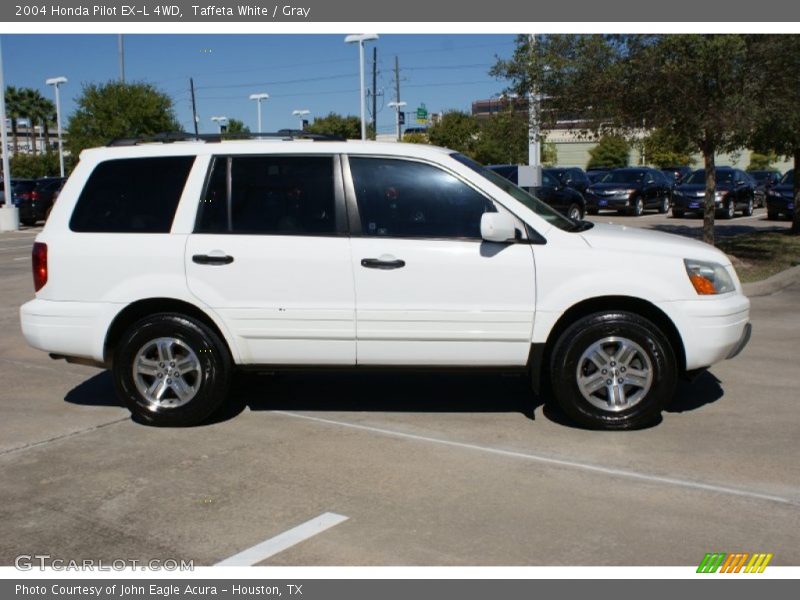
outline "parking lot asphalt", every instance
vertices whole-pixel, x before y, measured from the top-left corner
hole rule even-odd
[[[306,373],[238,376],[230,412],[211,423],[191,429],[157,429],[134,423],[115,397],[108,372],[54,361],[27,346],[19,333],[18,306],[32,296],[29,253],[35,230],[0,234],[0,549],[0,565],[10,565],[19,554],[46,554],[59,559],[183,559],[211,565],[254,547],[251,563],[283,565],[697,565],[706,552],[771,552],[775,565],[800,565],[800,426],[793,363],[800,334],[800,285],[752,301],[753,341],[738,358],[716,366],[692,383],[683,383],[660,424],[636,432],[593,432],[571,427],[557,413],[531,397],[525,377],[493,374]],[[261,544],[328,512],[346,517],[282,551],[265,550]],[[625,217],[602,215],[594,219],[657,227],[664,216]],[[758,217],[745,226],[761,226]]]

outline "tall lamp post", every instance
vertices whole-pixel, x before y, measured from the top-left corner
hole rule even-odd
[[[365,42],[379,39],[378,34],[352,34],[345,37],[345,43],[358,43],[359,47],[360,83],[360,106],[361,128],[361,139],[366,141],[366,109],[365,90],[364,67],[364,52]]]
[[[63,178],[65,174],[63,150],[62,129],[61,120],[60,97],[60,86],[67,83],[68,81],[66,77],[60,76],[61,77],[50,78],[45,81],[46,85],[52,85],[55,91],[55,95],[57,119],[57,130],[59,151],[60,173],[61,177]]]
[[[10,231],[19,229],[19,216],[18,209],[12,204],[12,195],[10,181],[11,177],[9,164],[7,134],[5,96],[5,88],[3,74],[2,49],[2,40],[0,37],[0,136],[2,147],[3,185],[5,200],[3,207],[0,210],[0,231]]]
[[[223,132],[223,128],[225,123],[227,123],[228,119],[226,116],[213,116],[209,118],[216,123],[217,123],[219,129],[219,133],[222,134]]]
[[[407,102],[403,101],[392,101],[388,103],[389,108],[394,108],[396,111],[396,133],[398,143],[402,138],[401,133],[400,116],[401,108],[407,105]]]
[[[249,100],[255,100],[257,104],[257,133],[262,133],[262,115],[261,104],[263,100],[269,99],[269,94],[265,93],[254,93],[249,96]]]
[[[292,111],[292,115],[298,117],[300,121],[300,126],[299,130],[303,132],[304,126],[303,128],[304,117],[310,114],[310,110],[304,109],[297,109]]]

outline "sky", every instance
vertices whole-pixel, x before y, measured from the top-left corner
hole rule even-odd
[[[179,122],[188,131],[192,126],[189,77],[194,77],[201,134],[218,131],[210,117],[222,115],[244,121],[252,131],[257,131],[257,103],[248,99],[249,94],[267,92],[271,98],[262,103],[263,131],[300,127],[298,118],[291,115],[294,109],[310,109],[312,118],[333,112],[359,115],[359,73],[357,44],[344,44],[344,35],[273,34],[255,35],[157,34],[159,35],[124,35],[126,81],[147,81],[172,97]],[[404,110],[415,110],[423,103],[431,113],[455,109],[469,111],[473,101],[502,93],[508,84],[487,74],[497,57],[508,58],[513,51],[515,35],[427,34],[423,35],[384,35],[366,46],[366,87],[371,87],[372,47],[378,50],[378,133],[393,133],[395,126],[394,110],[386,105],[395,99],[394,62],[397,55],[400,63],[401,100],[409,104]],[[62,116],[65,124],[85,83],[103,83],[119,77],[118,35],[36,35],[2,35],[5,84],[36,89],[51,99],[54,91],[43,83],[48,77],[65,76],[70,81],[62,87]],[[414,120],[407,114],[407,124]]]

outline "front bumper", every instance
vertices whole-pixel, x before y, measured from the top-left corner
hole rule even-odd
[[[668,315],[677,328],[683,342],[686,361],[685,368],[689,371],[710,366],[740,353],[749,340],[751,328],[749,321],[750,300],[739,292],[733,292],[721,298],[713,297],[690,300],[659,303],[659,307]]]
[[[605,196],[588,193],[585,195],[587,208],[602,210],[605,209],[620,209],[630,207],[630,195],[625,195]]]

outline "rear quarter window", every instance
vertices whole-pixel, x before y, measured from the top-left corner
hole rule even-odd
[[[177,206],[194,160],[194,156],[162,157],[109,160],[98,164],[87,181],[79,197],[70,222],[71,231],[79,232],[134,233],[169,233]]]

